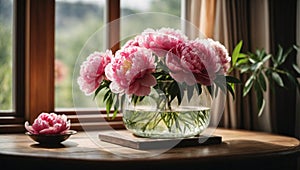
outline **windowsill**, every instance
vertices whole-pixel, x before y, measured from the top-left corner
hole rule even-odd
[[[141,168],[149,166],[154,167],[163,167],[167,168],[171,166],[182,167],[186,168],[190,166],[197,166],[205,168],[218,168],[231,165],[231,169],[240,168],[247,163],[247,167],[242,168],[260,166],[268,168],[271,167],[279,167],[283,169],[290,168],[296,166],[296,157],[299,150],[300,144],[299,140],[295,138],[275,135],[265,133],[240,130],[216,129],[215,134],[223,137],[223,144],[192,147],[178,148],[174,148],[160,154],[150,157],[142,156],[151,151],[141,151],[99,141],[100,145],[95,144],[84,132],[79,132],[71,137],[58,148],[45,148],[40,146],[35,143],[27,136],[23,134],[0,134],[0,161],[1,165],[11,166],[13,161],[21,161],[20,165],[34,167],[42,166],[49,167],[62,167],[71,168],[76,167],[105,168],[115,168],[120,167],[135,168],[139,167]],[[128,156],[122,157],[121,154],[127,154]],[[97,133],[95,130],[94,134],[97,138]]]

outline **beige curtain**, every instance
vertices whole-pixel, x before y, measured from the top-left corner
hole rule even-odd
[[[204,34],[204,36],[211,38],[213,35],[214,23],[214,19],[211,18],[215,18],[215,0],[193,0],[191,3],[191,4],[193,8],[191,10],[192,15],[191,16],[191,22],[195,24],[198,28],[199,27],[200,32]]]
[[[270,47],[268,0],[250,0],[252,1],[242,0],[237,1],[231,0],[187,0],[187,11],[188,9],[187,20],[188,20],[199,29],[198,36],[202,33],[207,37],[212,38],[219,41],[225,45],[230,53],[231,53],[234,47],[240,40],[244,41],[243,49],[246,51],[252,51],[263,48],[268,52]],[[236,89],[236,99],[234,100],[228,94],[222,120],[219,124],[224,127],[231,128],[241,128],[267,131],[271,131],[270,100],[267,100],[266,106],[264,112],[261,117],[257,117],[258,108],[257,110],[255,97],[252,93],[247,98],[242,97],[242,87],[238,86]],[[243,80],[247,77],[242,77],[237,73],[231,73],[235,76]],[[265,98],[269,97],[267,91]],[[192,34],[195,36],[198,34],[194,33]]]

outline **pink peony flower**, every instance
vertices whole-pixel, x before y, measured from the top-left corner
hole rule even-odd
[[[144,48],[137,47],[133,45],[132,47],[124,48],[118,51],[117,52],[114,59],[107,66],[105,70],[106,75],[108,79],[112,81],[110,85],[110,89],[115,93],[120,93],[133,94],[139,96],[144,96],[150,94],[150,87],[155,85],[156,81],[155,77],[151,74],[155,71],[154,57],[150,51]]]
[[[77,81],[81,90],[87,95],[89,95],[95,91],[103,80],[106,79],[105,74],[105,67],[110,63],[112,58],[113,58],[112,52],[108,49],[105,53],[101,52],[95,52],[88,56],[87,60],[82,63],[80,71],[80,75]]]
[[[212,46],[210,40],[204,39],[195,39],[197,40],[190,41],[183,44],[179,44],[173,52],[168,53],[166,59],[166,64],[170,70],[170,74],[176,81],[181,82],[185,82],[189,85],[192,85],[196,83],[199,83],[203,85],[211,85],[216,76],[220,69],[223,64],[220,59],[218,55],[218,51]]]
[[[227,50],[224,45],[222,45],[219,41],[215,41],[211,39],[208,39],[209,42],[213,47],[216,51],[216,53],[217,53],[221,63],[223,69],[220,70],[221,73],[225,73],[229,70],[230,66],[230,64],[231,58],[230,58]]]
[[[58,115],[54,113],[41,113],[34,121],[34,123],[30,126],[28,121],[25,122],[25,127],[30,133],[35,134],[60,134],[70,129],[70,124],[71,126],[70,120],[67,120],[67,118],[64,114],[62,115]]]
[[[172,50],[173,49],[179,44],[183,43],[188,40],[187,39],[187,35],[186,37],[180,30],[176,30],[169,28],[162,28],[158,30],[148,29],[147,29],[143,32],[142,33],[140,37],[138,38],[139,46],[149,49],[153,50],[154,53],[161,57],[166,55],[168,51]]]

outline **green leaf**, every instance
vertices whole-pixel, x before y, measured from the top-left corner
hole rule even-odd
[[[260,107],[259,108],[258,116],[259,118],[262,114],[265,107],[265,99],[262,99],[262,103]]]
[[[139,96],[139,102],[141,102],[145,97],[146,96]]]
[[[106,101],[106,111],[107,115],[109,115],[113,102],[113,97],[111,92],[110,94]]]
[[[248,55],[243,53],[239,53],[238,58],[239,59],[249,58],[248,57]]]
[[[258,81],[261,88],[265,91],[266,91],[266,81],[264,76],[262,72],[261,71],[258,77]]]
[[[252,87],[254,79],[255,78],[254,75],[251,75],[249,79],[247,80],[243,89],[243,96],[246,96],[249,92]]]
[[[207,86],[207,88],[211,96],[214,94],[212,94],[213,90],[212,92],[212,86]]]
[[[242,65],[240,68],[240,72],[243,73],[248,72],[250,70],[251,66],[247,65]]]
[[[288,72],[284,73],[286,74],[290,82],[292,82],[292,84],[298,88],[299,88],[300,91],[300,84],[296,77],[295,77],[291,74]]]
[[[281,87],[284,87],[284,84],[282,79],[278,73],[276,72],[272,72],[272,77],[275,82]]]
[[[132,101],[134,104],[135,106],[138,100],[138,96],[134,95],[132,97]]]
[[[108,91],[104,94],[103,101],[104,103],[112,93],[110,90],[111,89],[107,90]]]
[[[295,64],[292,65],[292,66],[297,73],[300,74],[300,68]]]
[[[109,83],[107,83],[104,81],[102,82],[101,82],[100,86],[97,88],[94,94],[93,100],[95,100],[95,99],[98,94],[102,89],[107,88],[109,87]]]
[[[250,69],[251,71],[256,72],[261,69],[264,63],[261,61],[259,62],[258,62],[252,65]]]
[[[242,48],[243,41],[241,40],[236,46],[233,51],[232,58],[232,66],[235,66],[239,56],[241,48]]]
[[[292,52],[293,48],[294,47],[290,47],[287,51],[288,52],[285,52],[282,56],[280,62],[279,60],[279,65],[283,64],[286,60],[289,54]]]
[[[196,90],[198,95],[200,95],[202,92],[202,88],[200,83],[197,83],[197,89]]]
[[[258,59],[254,57],[250,57],[249,60],[251,64],[257,63],[257,61],[260,61]],[[252,56],[254,56],[253,54]]]
[[[242,82],[238,79],[234,77],[230,76],[225,76],[226,80],[226,82],[231,83],[241,84]]]
[[[273,56],[269,54],[265,56],[262,60],[263,64],[264,63],[269,60],[269,59]]]
[[[234,84],[229,83],[225,84],[227,85],[227,88],[231,94],[233,98],[234,100],[235,98],[235,93],[234,88]]]
[[[100,86],[99,88],[97,88],[94,94],[93,99],[94,100],[95,100],[97,95],[101,90]]]
[[[257,105],[259,109],[258,116],[262,116],[261,115],[264,109],[265,105],[265,101],[263,97],[263,93],[261,88],[259,84],[256,82],[254,84],[254,88],[256,93],[257,101]]]
[[[250,61],[249,60],[248,58],[245,58],[238,60],[236,64],[236,66],[240,66],[241,65],[246,64]]]
[[[174,81],[173,81],[170,86],[169,95],[170,93],[171,99],[170,98],[171,101],[175,99],[176,96],[178,91],[179,91],[177,83]]]
[[[260,49],[262,50],[257,50],[257,55],[259,60],[261,60],[265,58],[264,56],[266,56],[266,53],[264,49]]]
[[[119,96],[117,93],[116,98],[116,100],[114,104],[114,110],[112,119],[116,119],[115,118],[118,112],[119,106]]]
[[[268,80],[269,84],[269,86],[272,92],[274,92],[275,91],[273,78],[272,77],[272,72],[273,72],[269,67],[265,72],[265,74]]]
[[[175,84],[178,86],[178,90],[176,94],[176,96],[178,101],[178,105],[180,105],[181,104],[183,95],[184,95],[183,90],[184,89],[180,89],[177,83]]]
[[[276,55],[275,60],[274,66],[277,67],[282,59],[283,55],[282,57],[283,51],[283,47],[282,49],[281,45],[278,45],[278,50]]]

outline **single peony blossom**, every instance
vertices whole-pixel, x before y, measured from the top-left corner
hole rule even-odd
[[[154,61],[155,59],[150,50],[143,48],[132,46],[133,47],[124,48],[118,51],[117,52],[114,59],[106,67],[105,71],[107,78],[111,81],[110,88],[113,93],[125,93],[129,95],[133,94],[139,96],[144,96],[150,94],[150,87],[155,85],[156,81],[155,77],[151,73],[155,72],[155,65]]]
[[[192,85],[196,83],[199,83],[203,85],[211,85],[216,76],[220,69],[223,65],[219,57],[218,52],[211,44],[210,40],[204,39],[196,39],[183,44],[179,44],[173,52],[168,52],[166,59],[166,64],[170,70],[170,74],[176,81],[181,82],[185,82],[189,85]]]
[[[164,57],[168,52],[169,51],[173,49],[179,44],[186,42],[188,40],[187,36],[183,34],[180,30],[176,30],[171,28],[162,28],[158,30],[148,29],[147,29],[138,37],[137,41],[139,42],[139,46],[144,47],[148,49],[150,49],[157,55],[161,57]]]
[[[89,95],[93,93],[98,87],[103,80],[106,79],[105,74],[105,67],[110,63],[112,58],[113,58],[112,52],[108,49],[105,53],[101,52],[95,52],[88,56],[87,60],[82,63],[80,70],[80,75],[77,81],[81,90],[87,95]]]
[[[70,129],[70,124],[71,126],[70,120],[67,120],[67,116],[63,115],[58,115],[54,113],[41,113],[34,121],[34,123],[30,126],[28,121],[25,122],[25,126],[26,130],[33,134],[60,134]]]

